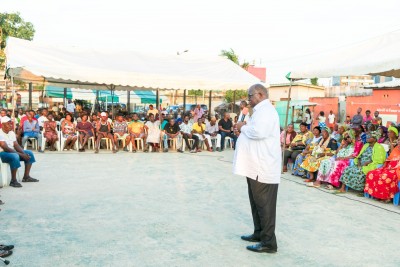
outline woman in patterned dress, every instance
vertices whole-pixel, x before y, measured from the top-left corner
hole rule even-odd
[[[334,155],[337,148],[337,141],[329,136],[328,128],[322,128],[322,138],[319,143],[315,147],[311,155],[306,158],[302,163],[301,167],[309,173],[309,178],[304,181],[308,183],[307,186],[314,186],[318,187],[321,185],[318,183],[314,184],[313,182],[315,178],[315,174],[318,170],[322,161],[329,158]]]
[[[55,122],[52,114],[49,114],[47,117],[48,121],[45,121],[44,124],[43,129],[44,127],[44,136],[49,144],[49,150],[52,151],[56,151],[56,149],[54,146],[54,145],[58,140],[57,125],[56,120]]]
[[[72,121],[72,116],[69,114],[68,113],[62,123],[61,128],[63,136],[66,140],[65,141],[64,148],[62,149],[66,149],[68,150],[73,149],[74,145],[77,140],[77,134],[76,136],[75,126]]]
[[[306,147],[303,151],[303,152],[299,154],[296,158],[295,162],[293,165],[293,171],[292,175],[294,175],[302,177],[306,177],[306,172],[301,166],[301,165],[306,157],[310,155],[312,152],[313,147],[318,144],[322,137],[321,136],[321,128],[318,126],[313,128],[313,134],[314,136],[306,141]]]
[[[397,145],[393,149],[390,155],[387,159],[383,167],[372,171],[368,172],[365,186],[364,191],[375,198],[384,200],[385,201],[390,201],[399,190],[398,186],[398,182],[400,179],[400,139],[397,139]]]
[[[340,179],[342,186],[337,193],[344,193],[346,185],[351,188],[357,191],[363,191],[365,186],[365,182],[366,174],[370,171],[378,168],[380,164],[383,164],[386,158],[386,153],[382,145],[377,143],[377,134],[374,132],[367,134],[367,144],[365,144],[361,150],[359,155],[354,159],[354,165],[347,167],[344,171]]]

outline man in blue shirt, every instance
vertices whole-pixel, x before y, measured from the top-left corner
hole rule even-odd
[[[42,136],[40,132],[40,128],[37,120],[33,120],[32,116],[30,113],[27,115],[27,119],[24,123],[23,126],[23,130],[22,147],[24,147],[26,143],[29,138],[33,138],[37,139],[38,145],[38,151],[42,153],[45,152],[41,149],[42,141]]]

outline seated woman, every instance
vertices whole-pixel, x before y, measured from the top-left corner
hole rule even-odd
[[[306,143],[306,147],[303,151],[303,152],[299,154],[296,158],[295,162],[293,165],[293,171],[292,175],[300,176],[305,178],[306,176],[306,172],[301,166],[301,165],[306,157],[306,156],[310,155],[314,148],[314,146],[318,144],[322,137],[321,136],[321,128],[318,126],[313,129],[313,133],[314,135],[312,138],[308,139]]]
[[[315,174],[318,170],[320,166],[321,161],[328,159],[334,155],[338,147],[336,139],[330,138],[328,128],[322,128],[322,138],[318,144],[314,148],[311,155],[307,156],[301,165],[301,167],[309,173],[309,179],[304,181],[308,183],[307,186],[314,186],[318,187],[320,186],[319,182],[314,185],[313,181],[314,181]]]
[[[353,140],[349,132],[345,132],[343,140],[337,152],[336,157],[334,156],[328,159],[322,160],[318,171],[317,180],[314,184],[314,186],[319,187],[323,183],[328,183],[327,189],[333,189],[333,186],[339,188],[340,184],[339,180],[345,168],[349,167],[349,160],[357,156],[358,155],[354,155],[354,147]]]
[[[384,143],[385,144],[388,146],[389,150],[388,149],[389,155],[397,145],[398,131],[399,130],[395,127],[391,126],[388,129],[388,137]]]
[[[342,186],[339,191],[336,191],[336,193],[344,193],[346,185],[351,188],[357,191],[363,191],[365,186],[365,182],[366,174],[370,171],[378,168],[379,165],[384,163],[386,157],[386,153],[382,145],[377,143],[377,134],[374,132],[367,134],[367,142],[361,150],[359,155],[354,159],[354,165],[346,168],[343,173],[340,179]]]
[[[388,138],[388,131],[387,127],[381,126],[378,129],[378,133],[379,137],[378,139],[378,143],[382,144],[386,142]]]
[[[64,120],[62,121],[61,128],[63,136],[66,140],[64,145],[63,150],[66,149],[68,150],[73,149],[74,145],[77,140],[77,134],[76,136],[75,126],[72,121],[72,117],[71,114],[67,114]]]
[[[282,131],[280,137],[281,143],[281,147],[285,149],[288,149],[291,143],[296,136],[297,134],[294,130],[294,126],[293,124],[289,124],[287,127],[287,130]],[[285,135],[286,137],[286,143],[285,140]]]
[[[331,138],[332,138],[336,140],[339,145],[341,143],[343,139],[343,135],[346,130],[346,128],[345,126],[341,126],[339,127],[336,123],[334,127],[334,129],[335,129],[333,133],[332,131]]]
[[[76,128],[79,133],[79,143],[80,145],[79,152],[84,152],[85,150],[85,146],[90,138],[94,136],[94,132],[92,123],[90,122],[88,122],[88,115],[85,113],[81,115],[81,121],[77,123],[77,127]]]
[[[56,151],[56,148],[54,147],[55,143],[59,140],[57,130],[57,123],[54,119],[52,114],[48,114],[47,119],[49,120],[44,122],[44,127],[43,125],[44,131],[44,136],[49,144],[49,150],[52,151]]]
[[[383,200],[389,202],[399,190],[398,187],[398,182],[400,178],[400,139],[397,139],[397,145],[393,149],[390,155],[387,159],[383,167],[372,171],[368,172],[365,186],[364,191],[375,198]]]

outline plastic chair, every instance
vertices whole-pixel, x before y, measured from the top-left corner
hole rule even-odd
[[[45,150],[46,146],[46,142],[47,142],[46,138],[44,136],[44,132],[42,132],[42,144],[41,146],[42,150]],[[57,151],[61,151],[60,144],[60,140],[56,141],[55,143]],[[56,130],[58,137],[59,135],[59,134],[57,130]]]
[[[134,139],[137,150],[141,150],[144,151],[144,142],[142,138],[136,138]],[[132,142],[130,142],[128,146],[128,149],[131,153],[133,150]]]
[[[186,147],[186,143],[184,139],[182,137],[182,151],[185,151]],[[194,139],[188,139],[189,145],[192,146],[194,145]]]
[[[66,140],[63,136],[62,132],[60,130],[59,134],[60,146],[60,151],[63,151],[64,149],[65,142]],[[79,149],[78,145],[78,141],[76,141],[74,145],[75,149],[77,150]],[[78,134],[77,137],[78,138],[79,138]]]
[[[396,193],[393,199],[393,203],[396,207],[397,206],[400,204],[400,192]],[[400,188],[400,182],[399,180],[398,184],[399,190]]]
[[[38,143],[37,139],[32,137],[33,138],[28,138],[28,139],[24,146],[24,150],[27,150],[28,142],[28,140],[32,142],[32,150],[34,150],[38,149]]]
[[[92,147],[94,150],[95,144],[95,137],[93,136],[89,138],[87,143],[88,147],[89,150],[91,145],[92,143]]]
[[[231,137],[227,136],[225,138],[225,149],[226,149],[228,145],[228,142],[229,140],[230,148],[233,149],[233,143],[231,142],[233,142]]]
[[[0,158],[0,170],[1,174],[0,181],[0,186],[2,187],[9,186],[9,185],[11,181],[11,174],[10,165],[7,163],[3,163]],[[19,170],[17,170],[17,179],[20,183],[21,181],[21,179],[19,174]],[[10,172],[10,176],[9,174]]]
[[[171,149],[176,150],[177,138],[173,138],[172,140],[172,138],[168,138],[168,141],[171,141]],[[161,148],[164,148],[164,140],[161,140]]]

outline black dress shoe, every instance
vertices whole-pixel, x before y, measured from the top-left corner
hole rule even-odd
[[[277,251],[277,249],[276,248],[272,248],[269,246],[265,246],[261,243],[259,243],[254,245],[248,246],[246,248],[251,251],[256,252],[263,253],[261,252],[268,253],[276,253]]]
[[[14,249],[14,245],[0,245],[0,250],[8,250],[6,251]]]
[[[22,182],[39,182],[39,180],[31,177],[27,177],[29,178],[24,178],[23,177]]]
[[[13,251],[9,250],[0,250],[0,257],[5,258],[3,257],[7,257],[13,254]]]
[[[17,181],[11,181],[9,185],[12,187],[15,187],[18,188],[23,186]]]
[[[245,235],[241,236],[241,239],[246,241],[253,242],[259,242],[261,241],[260,238],[257,237],[253,234],[249,235]]]

